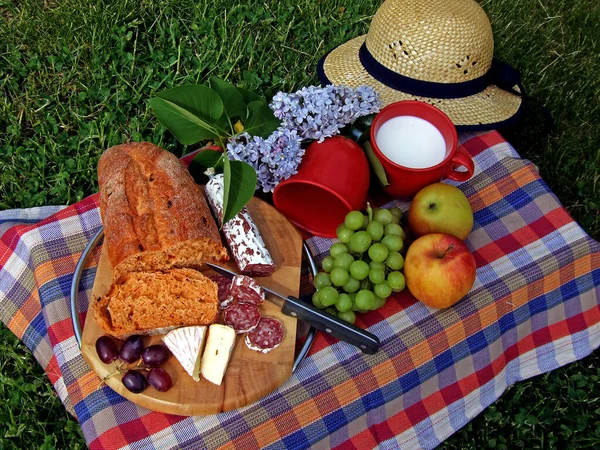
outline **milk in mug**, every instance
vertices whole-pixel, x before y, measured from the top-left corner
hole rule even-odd
[[[426,168],[434,166],[442,162],[446,156],[446,143],[440,131],[429,122],[421,118],[407,115],[394,117],[383,123],[377,132],[375,137],[378,148],[390,160],[399,165],[410,168]]]

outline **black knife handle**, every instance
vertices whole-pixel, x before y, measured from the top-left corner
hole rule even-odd
[[[317,329],[341,340],[356,346],[366,353],[373,354],[377,352],[380,346],[380,341],[375,335],[318,309],[312,305],[301,301],[297,297],[289,296],[280,311],[289,316],[295,317],[306,322]]]

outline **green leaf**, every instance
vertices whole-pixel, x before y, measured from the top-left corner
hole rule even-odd
[[[225,111],[230,120],[236,117],[244,119],[246,118],[247,110],[246,103],[242,94],[234,85],[214,76],[210,78],[210,86],[220,97],[223,103]]]
[[[245,129],[244,131],[251,135],[255,135],[266,138],[274,132],[281,124],[279,120],[274,115],[265,100],[255,101],[248,104],[248,118],[245,124]]]
[[[195,156],[190,164],[189,169],[190,173],[198,184],[206,184],[208,177],[204,172],[210,167],[214,167],[217,174],[222,172],[224,162],[223,153],[215,150],[202,150]]]
[[[218,94],[209,87],[198,85],[184,85],[157,94],[157,98],[151,99],[150,104],[160,122],[173,133],[182,144],[189,145],[207,139],[216,139],[226,133],[220,121],[224,113],[224,105]]]
[[[201,85],[189,84],[163,91],[157,94],[157,97],[167,100],[185,109],[196,116],[208,122],[219,119],[222,115],[224,111],[224,106],[219,94],[209,87]]]
[[[167,100],[159,98],[154,98],[150,100],[150,105],[154,111],[159,121],[174,134],[178,141],[185,145],[190,145],[206,139],[216,139],[218,136],[217,130],[207,122],[196,116],[185,109]]]
[[[238,87],[238,91],[243,95],[244,100],[247,105],[255,101],[265,100],[261,97],[261,96],[247,89]]]
[[[377,157],[373,152],[370,141],[366,140],[362,146],[367,156],[371,166],[380,183],[384,186],[388,186],[389,184],[385,171],[381,163]]]
[[[223,172],[224,178],[224,187],[223,210],[222,224],[226,223],[238,214],[253,196],[256,188],[257,176],[256,172],[253,167],[246,163],[241,161],[231,161],[227,158],[224,158],[224,168]]]

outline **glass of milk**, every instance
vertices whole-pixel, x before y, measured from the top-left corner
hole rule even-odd
[[[390,104],[380,111],[374,119],[370,130],[370,144],[374,154],[380,162],[386,174],[388,185],[384,186],[387,193],[395,197],[411,198],[423,187],[447,178],[463,182],[472,176],[475,167],[471,158],[464,150],[457,150],[457,132],[451,121],[442,111],[427,103],[409,100]],[[456,170],[462,165],[466,170]]]

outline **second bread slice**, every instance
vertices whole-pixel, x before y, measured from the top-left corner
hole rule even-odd
[[[124,338],[133,334],[157,334],[164,333],[166,328],[194,325],[206,325],[215,321],[218,310],[218,290],[216,284],[196,270],[190,269],[173,269],[165,272],[142,272],[128,273],[115,281],[106,295],[95,302],[94,313],[97,321],[106,333],[118,338]]]

